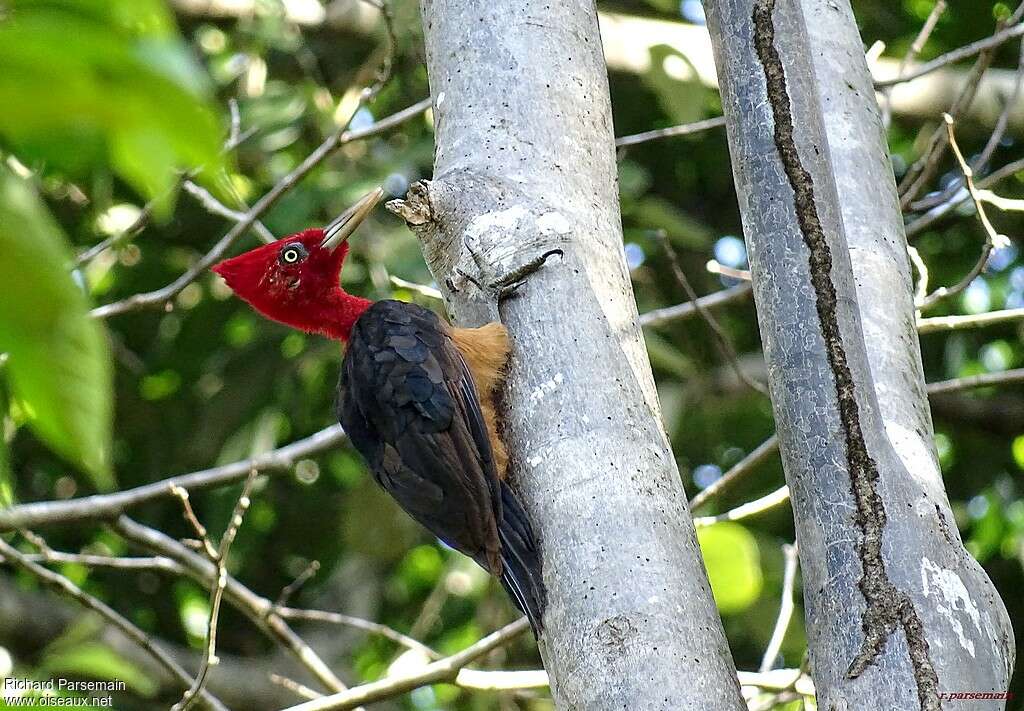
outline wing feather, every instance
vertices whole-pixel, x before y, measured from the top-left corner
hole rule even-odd
[[[411,304],[383,300],[372,307],[355,324],[343,364],[339,398],[339,419],[381,485],[396,499],[400,506],[435,535],[497,575],[502,575],[498,529],[501,522],[501,492],[485,422],[470,371],[440,319],[430,311]]]

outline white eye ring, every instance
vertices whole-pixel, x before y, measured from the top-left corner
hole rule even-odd
[[[308,255],[308,253],[302,244],[292,244],[287,246],[280,252],[279,259],[281,264],[289,266],[297,264],[305,259]]]

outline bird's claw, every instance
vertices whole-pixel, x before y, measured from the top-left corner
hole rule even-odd
[[[505,274],[487,285],[487,291],[493,294],[498,302],[510,297],[521,286],[525,283],[526,277],[539,270],[553,255],[564,256],[563,249],[556,248],[550,250]]]

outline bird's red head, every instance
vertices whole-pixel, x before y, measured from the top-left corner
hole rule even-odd
[[[379,188],[365,196],[352,207],[323,229],[310,229],[259,247],[215,265],[213,269],[237,295],[266,317],[304,331],[346,341],[355,322],[373,302],[347,293],[339,285],[340,272],[348,250],[347,239],[374,208],[383,193]]]

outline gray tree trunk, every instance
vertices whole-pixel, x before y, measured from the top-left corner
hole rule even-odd
[[[487,294],[477,288],[553,247],[565,252],[528,278],[499,314],[513,336],[512,366],[505,398],[505,435],[513,458],[511,476],[539,532],[550,599],[541,647],[557,707],[590,711],[606,709],[743,709],[735,671],[701,560],[678,471],[660,419],[660,411],[622,248],[610,103],[595,8],[591,1],[477,0],[422,0],[422,10],[436,130],[435,179],[415,186],[404,203],[390,206],[405,217],[422,241],[427,261],[455,322],[469,326],[497,318]]]
[[[727,118],[732,161],[754,280],[754,290],[784,465],[793,500],[802,569],[812,672],[821,709],[939,709],[945,692],[1004,692],[1014,660],[1013,638],[1006,611],[987,576],[961,544],[940,476],[915,329],[906,243],[878,109],[849,0],[773,0],[715,0],[706,4]]]

